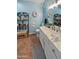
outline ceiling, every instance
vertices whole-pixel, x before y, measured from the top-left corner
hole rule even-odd
[[[42,3],[46,0],[16,0],[22,2],[28,2],[26,1],[31,2],[38,3]]]

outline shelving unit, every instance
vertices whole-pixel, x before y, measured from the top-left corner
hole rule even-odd
[[[29,14],[26,12],[17,12],[17,38],[20,37],[26,36],[26,33],[28,38],[29,34]]]
[[[54,14],[54,25],[56,25],[60,27],[61,27],[61,15],[59,14]]]

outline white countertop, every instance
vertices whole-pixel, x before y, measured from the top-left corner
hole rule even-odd
[[[61,33],[58,33],[49,28],[48,28],[44,26],[40,27],[40,28],[48,38],[50,41],[51,43],[52,41],[52,45],[53,43],[55,47],[60,51],[61,51]],[[57,36],[58,39],[57,40],[55,39]]]

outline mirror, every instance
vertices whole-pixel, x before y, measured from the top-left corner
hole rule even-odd
[[[54,25],[61,27],[61,5],[57,5],[59,6],[52,8],[54,9],[49,9],[48,12],[48,23],[52,25],[49,26]]]

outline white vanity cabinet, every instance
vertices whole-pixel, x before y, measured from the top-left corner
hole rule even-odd
[[[57,50],[57,49],[49,40],[44,32],[40,29],[39,38],[43,48],[46,56],[46,59],[61,59],[61,54],[59,50]]]
[[[45,46],[44,51],[47,59],[57,59],[56,55],[54,53],[46,41],[45,42]]]

